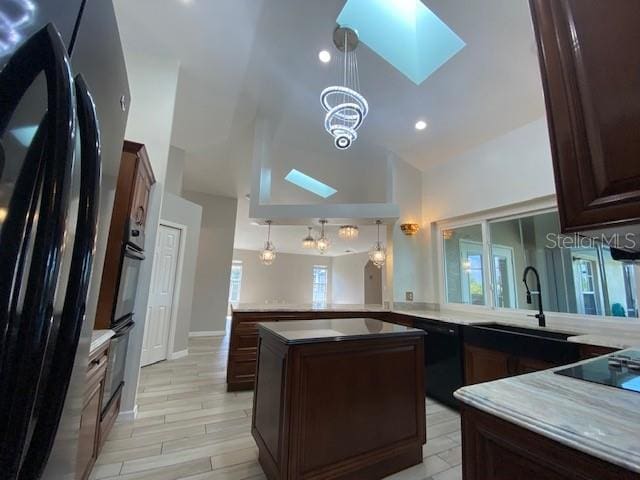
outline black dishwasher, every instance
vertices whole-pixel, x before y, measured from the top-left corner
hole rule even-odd
[[[437,401],[457,409],[458,405],[453,393],[459,388],[463,386],[463,375],[461,330],[458,325],[432,320],[415,318],[415,327],[425,331],[425,388],[427,396]]]

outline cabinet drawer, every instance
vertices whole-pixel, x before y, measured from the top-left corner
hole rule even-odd
[[[229,373],[232,380],[251,380],[255,377],[256,367],[256,352],[252,354],[244,355],[235,355],[230,359],[229,368]]]

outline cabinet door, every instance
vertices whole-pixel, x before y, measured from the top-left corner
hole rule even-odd
[[[468,385],[478,383],[486,382],[506,377],[510,375],[510,368],[509,355],[505,353],[465,344],[464,349],[465,377],[465,384]]]
[[[534,359],[522,357],[512,357],[512,360],[510,360],[510,375],[519,375],[538,371],[547,369],[552,368],[557,365],[545,361]]]
[[[562,227],[564,232],[574,232],[640,222],[640,73],[640,6],[637,0],[530,0],[538,44]]]
[[[99,426],[101,399],[100,395],[102,382],[99,382],[89,395],[81,415],[78,445],[77,470],[77,478],[82,479],[87,478],[97,457],[97,437],[99,430]]]

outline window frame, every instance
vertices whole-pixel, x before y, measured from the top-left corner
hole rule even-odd
[[[557,212],[558,208],[555,196],[551,196],[502,208],[494,209],[441,221],[435,223],[437,263],[437,284],[439,289],[438,296],[441,305],[448,310],[455,310],[470,313],[490,313],[496,316],[512,317],[516,313],[527,317],[532,313],[530,309],[503,307],[496,306],[492,272],[493,267],[492,263],[493,259],[491,249],[490,226],[491,222],[514,220],[546,213]],[[482,226],[483,256],[483,278],[485,294],[485,305],[478,305],[448,302],[444,256],[444,249],[443,234],[445,230],[471,226],[478,225]],[[596,320],[599,327],[609,322],[616,324],[622,321],[639,322],[640,317],[618,317],[600,314],[597,315],[548,311],[546,316],[574,320],[579,320],[581,325]]]
[[[326,305],[328,301],[329,289],[329,265],[313,265],[312,270],[312,305]],[[324,285],[324,300],[320,302],[315,301],[315,295],[316,285]],[[325,280],[324,284],[315,281],[316,277],[316,269],[320,269],[325,271]]]
[[[240,303],[243,272],[243,262],[238,260],[233,260],[230,273],[230,277],[229,294],[228,303],[231,305],[237,305]],[[232,276],[234,267],[239,267],[240,273],[238,284],[238,297],[237,301],[233,301],[231,297],[232,289]]]

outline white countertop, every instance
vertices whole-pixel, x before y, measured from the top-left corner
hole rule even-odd
[[[554,374],[552,369],[464,387],[454,392],[457,399],[471,406],[554,440],[567,446],[635,472],[640,472],[640,393],[628,391]]]
[[[105,329],[103,330],[94,330],[92,336],[89,353],[91,354],[112,338],[115,334],[114,330]]]

